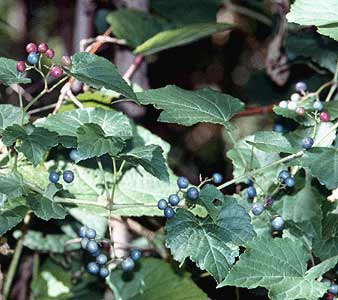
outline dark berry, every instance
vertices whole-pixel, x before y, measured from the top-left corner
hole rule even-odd
[[[195,187],[190,187],[187,191],[187,198],[191,201],[196,201],[199,197],[199,192],[197,188]]]
[[[302,146],[303,148],[309,150],[307,149],[311,149],[314,143],[314,141],[311,137],[307,137],[303,139],[302,142]]]
[[[30,43],[26,45],[26,52],[28,53],[37,52],[38,49],[36,44],[34,43]]]
[[[26,68],[26,65],[24,61],[18,61],[17,65],[16,66],[17,71],[21,73],[25,72]]]
[[[106,264],[106,263],[108,260],[107,256],[105,254],[101,254],[97,256],[96,259],[97,264],[102,265]]]
[[[284,180],[286,186],[289,187],[294,187],[295,185],[295,180],[294,178],[290,176],[291,177],[286,178],[285,181]]]
[[[256,187],[250,186],[247,188],[247,197],[251,199],[255,198],[257,194],[257,192],[255,188]]]
[[[85,238],[83,238],[80,243],[82,248],[85,249],[87,248],[87,245],[89,241],[89,239]]]
[[[158,202],[157,206],[160,210],[164,210],[166,207],[167,209],[168,203],[165,199],[160,199]]]
[[[252,186],[254,183],[254,181],[250,178],[248,179],[247,179],[246,183],[248,186]]]
[[[186,177],[182,176],[183,177],[179,177],[177,180],[177,184],[180,189],[184,189],[188,187],[189,183],[189,181]]]
[[[50,71],[51,76],[55,78],[59,78],[63,75],[63,71],[61,67],[57,66],[53,66],[51,69],[51,73]]]
[[[98,244],[93,240],[91,240],[87,243],[86,248],[89,253],[93,253],[97,251],[99,249]]]
[[[272,229],[278,231],[282,230],[284,227],[285,222],[284,221],[282,217],[278,216],[274,218],[271,222]]]
[[[99,249],[98,250],[92,253],[90,253],[92,257],[98,257],[101,253]]]
[[[62,65],[66,67],[70,67],[72,65],[72,61],[70,57],[68,56],[63,56],[61,60],[62,61]]]
[[[94,262],[90,262],[89,264],[88,262],[87,268],[88,272],[93,275],[97,275],[98,274],[100,269],[98,265]]]
[[[33,52],[29,53],[29,54],[27,58],[28,63],[32,65],[34,65],[38,63],[39,59],[39,54],[36,53],[36,52]]]
[[[331,293],[327,293],[326,298],[326,300],[334,300],[335,298],[336,297],[332,294]]]
[[[63,175],[63,179],[66,183],[70,183],[73,182],[74,178],[74,174],[71,170],[68,170],[64,171]]]
[[[76,161],[78,160],[79,156],[78,151],[74,149],[72,150],[71,151],[69,155],[71,160]]]
[[[307,91],[307,84],[304,82],[297,82],[295,85],[295,90],[300,93]]]
[[[328,291],[330,293],[334,295],[338,295],[338,285],[334,283],[332,283]]]
[[[140,250],[138,249],[133,249],[130,254],[131,257],[133,261],[137,261],[141,258],[142,254]]]
[[[313,108],[318,111],[322,111],[323,107],[323,106],[322,102],[317,100],[317,102],[316,100],[313,104]]]
[[[320,120],[323,122],[329,122],[330,120],[330,114],[327,112],[321,112],[319,118],[320,116]]]
[[[173,218],[175,214],[175,211],[172,209],[174,208],[168,207],[164,209],[164,216],[169,219]]]
[[[278,178],[281,179],[283,181],[287,178],[291,176],[291,175],[287,170],[283,170],[279,173]]]
[[[55,55],[55,51],[52,49],[48,49],[45,54],[46,57],[50,59],[53,59]]]
[[[55,183],[57,183],[59,181],[59,177],[60,178],[58,173],[56,172],[52,172],[49,174],[49,178],[50,182]]]
[[[86,226],[82,226],[79,231],[79,235],[81,238],[85,238],[86,237],[86,233],[88,229],[88,227]]]
[[[105,278],[109,276],[109,270],[105,267],[101,267],[99,273],[100,277]]]
[[[213,181],[215,184],[219,184],[222,183],[223,179],[223,176],[219,173],[214,173],[212,176]]]
[[[178,204],[180,201],[180,197],[178,195],[174,194],[173,194],[169,196],[168,200],[171,205],[174,206],[178,205]]]
[[[304,107],[299,107],[296,109],[296,113],[301,116],[304,116],[305,115],[305,111]]]
[[[275,124],[273,128],[273,131],[277,132],[282,133],[284,132],[284,128],[283,125],[279,124]]]
[[[90,228],[88,228],[86,232],[86,237],[89,239],[95,239],[96,235],[96,231],[94,229]]]
[[[47,53],[45,52],[49,49],[47,44],[46,43],[42,43],[38,45],[38,52],[41,53]]]
[[[121,264],[121,267],[124,272],[129,272],[133,270],[135,266],[135,262],[130,258],[127,258],[123,260]]]
[[[257,202],[258,203],[254,203],[251,210],[254,215],[256,216],[261,215],[264,210],[264,206],[261,203]]]
[[[265,202],[264,207],[268,208],[272,207],[273,203],[274,203],[274,199],[273,198],[268,196],[268,197],[265,198]]]

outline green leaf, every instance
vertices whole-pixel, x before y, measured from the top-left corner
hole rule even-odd
[[[182,263],[188,257],[195,262],[200,269],[206,270],[213,275],[218,282],[224,278],[234,262],[239,250],[237,246],[244,245],[256,235],[250,222],[250,218],[243,207],[237,204],[237,201],[232,197],[223,198],[223,205],[215,222],[209,217],[202,219],[194,216],[190,211],[183,209],[178,209],[175,217],[168,222],[166,228],[166,246],[170,249],[174,259]]]
[[[29,206],[36,216],[42,219],[47,221],[51,219],[64,219],[67,214],[67,212],[63,207],[61,204],[56,203],[42,195],[37,195],[31,194],[27,196],[27,202]]]
[[[268,289],[270,299],[275,300],[280,300],[307,299],[314,300],[319,298],[324,295],[328,288],[327,284],[316,281],[313,277],[319,277],[327,270],[321,266],[317,266],[315,270],[311,269],[307,272],[307,263],[309,259],[308,253],[301,242],[277,238],[273,239],[257,238],[248,244],[245,253],[241,255],[239,260],[219,286],[233,285],[252,289],[258,287],[264,287]]]
[[[218,32],[224,31],[233,27],[229,24],[213,23],[201,23],[199,24],[193,24],[185,26],[180,28],[163,31],[157,34],[140,45],[134,50],[135,54],[139,54],[146,55],[153,54],[160,51],[190,43],[206,37]]]
[[[132,277],[126,280],[122,270],[115,270],[107,280],[109,286],[113,292],[116,300],[173,300],[204,300],[208,297],[203,291],[199,289],[195,283],[187,276],[179,276],[169,264],[161,260],[152,258],[141,259],[139,271],[133,273]]]
[[[7,195],[9,201],[10,200],[16,198],[17,198],[23,195],[25,190],[24,189],[23,179],[21,175],[17,173],[13,172],[10,172],[12,173],[6,175],[0,176],[0,193]]]
[[[326,0],[325,3],[319,2],[315,0],[297,0],[291,5],[291,9],[287,16],[288,21],[302,25],[306,25],[310,26],[314,25],[318,27],[318,32],[336,39],[338,38],[337,31],[338,15],[337,4],[337,0]]]
[[[119,159],[125,160],[135,166],[141,165],[145,170],[154,176],[163,181],[169,181],[169,176],[165,159],[163,156],[163,151],[161,147],[156,145],[148,145],[144,146],[137,147],[126,153],[119,154]]]
[[[338,215],[334,213],[329,213],[324,216],[321,224],[322,228],[322,233],[320,238],[314,240],[314,254],[322,259],[327,259],[333,256],[338,255]]]
[[[279,153],[282,152],[289,153],[293,153],[296,151],[295,150],[284,135],[280,133],[267,131],[263,131],[261,132],[257,132],[255,135],[254,140],[253,142],[249,141],[247,141],[248,143],[261,150],[265,152]]]
[[[164,17],[178,24],[186,24],[206,22],[212,22],[216,20],[216,15],[220,5],[222,1],[216,0],[187,0],[183,1],[177,0],[173,0],[169,1],[165,0],[151,0],[151,7],[157,12]]]
[[[135,99],[135,95],[132,89],[124,80],[119,73],[115,65],[114,65],[108,60],[102,57],[92,54],[85,52],[79,52],[72,56],[72,65],[68,72],[68,74],[74,77],[80,81],[84,83],[97,89],[99,89],[103,87],[117,92],[128,98]]]
[[[58,136],[55,132],[51,132],[45,129],[31,126],[24,128],[18,125],[12,125],[14,126],[7,127],[4,133],[3,139],[3,143],[8,146],[13,145],[18,139],[21,143],[15,147],[20,152],[24,153],[28,160],[30,160],[34,166],[38,165],[43,159],[45,154],[53,147],[58,144]]]
[[[123,114],[114,110],[105,110],[101,108],[87,108],[83,109],[79,109],[65,112],[39,119],[35,123],[36,126],[45,128],[51,131],[57,132],[60,136],[77,137],[77,129],[81,126],[85,124],[91,123],[99,125],[108,137],[109,136],[120,137],[124,139],[128,139],[132,137],[132,128],[129,119]]]
[[[28,212],[28,208],[25,206],[18,206],[10,210],[7,210],[0,212],[0,236],[4,234],[18,224],[23,220],[26,213]]]
[[[302,158],[300,160],[302,166],[308,168],[311,175],[319,180],[321,184],[325,185],[329,190],[335,189],[338,185],[338,149],[332,148],[319,147],[317,148],[313,148],[310,150],[306,151]]]
[[[72,238],[65,234],[49,234],[43,235],[45,234],[39,231],[29,230],[25,233],[24,240],[24,246],[32,250],[36,251],[54,253],[63,253],[67,250],[72,250],[79,249],[79,244],[71,244],[66,247],[66,242]],[[14,237],[18,239],[23,235],[21,231],[14,232]]]
[[[127,9],[120,9],[111,13],[107,17],[107,21],[111,26],[112,32],[117,38],[126,40],[127,44],[132,47],[136,47],[159,32],[163,30],[164,26],[164,21],[156,17],[142,11]]]
[[[9,104],[1,104],[0,107],[0,134],[2,134],[2,131],[6,129],[6,128],[15,124],[20,124],[21,122],[21,112],[20,108]],[[26,116],[25,114],[24,123],[27,123],[28,119],[28,118],[27,114]]]
[[[302,125],[307,126],[313,126],[315,125],[315,121],[314,120],[309,118],[306,116],[300,116],[294,111],[288,109],[282,108],[278,106],[274,106],[273,110],[275,114],[291,119]]]
[[[108,153],[112,156],[116,156],[123,148],[125,144],[124,140],[118,137],[111,136],[107,136],[103,130],[99,125],[93,123],[89,123],[81,126],[77,129],[78,147],[78,157],[77,162],[83,160],[94,157],[99,157],[103,155]]]
[[[201,205],[205,207],[208,213],[214,222],[217,222],[217,219],[221,209],[222,209],[222,205],[224,200],[224,196],[223,193],[218,190],[215,186],[207,184],[201,189],[200,194],[198,201]],[[214,203],[215,199],[221,201],[221,205],[217,206]]]
[[[244,104],[234,97],[209,89],[202,89],[194,91],[188,91],[175,86],[171,86],[169,85],[164,88],[149,90],[136,94],[141,104],[153,104],[157,109],[164,109],[159,118],[159,121],[164,122],[175,123],[187,126],[193,125],[199,122],[205,122],[216,123],[231,127],[229,121],[235,113],[242,111],[244,108]]]
[[[24,77],[24,74],[20,73],[16,70],[17,61],[11,59],[3,58],[5,57],[0,57],[0,82],[1,82],[6,85],[19,84],[27,84],[31,82],[31,79],[27,78]]]

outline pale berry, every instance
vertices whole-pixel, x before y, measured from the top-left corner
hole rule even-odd
[[[68,56],[63,56],[61,60],[62,61],[62,65],[66,67],[70,67],[72,65],[72,61],[70,57]]]
[[[295,90],[300,93],[305,92],[307,89],[307,84],[304,82],[297,82],[295,86]]]
[[[291,95],[290,100],[296,102],[300,100],[301,98],[301,96],[297,93],[295,93]]]
[[[288,102],[286,101],[282,101],[279,103],[279,107],[286,109],[288,108]]]
[[[291,110],[295,111],[297,108],[297,103],[295,102],[289,101],[288,104],[288,109]]]
[[[305,115],[305,111],[304,107],[299,107],[296,109],[296,113],[301,116],[304,116]]]

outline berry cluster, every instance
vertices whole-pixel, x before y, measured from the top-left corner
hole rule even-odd
[[[65,170],[63,173],[63,178],[64,182],[69,183],[73,182],[74,178],[74,173],[70,170]],[[60,176],[58,172],[57,172],[54,171],[49,174],[49,178],[50,182],[55,183],[55,184],[59,182]]]
[[[98,243],[95,239],[97,234],[95,230],[86,226],[82,226],[79,232],[79,236],[82,238],[80,243],[82,248],[88,251],[88,253],[92,256],[96,258],[96,262],[89,262],[87,266],[88,272],[93,275],[98,275],[103,278],[108,277],[109,273],[107,266],[108,259],[106,255],[100,252]]]
[[[305,115],[305,110],[304,105],[306,104],[301,102],[306,99],[307,99],[306,94],[307,89],[307,85],[303,82],[298,82],[295,87],[297,93],[292,94],[289,101],[282,101],[279,103],[279,107],[290,110],[295,111],[298,115],[303,116]],[[313,103],[312,106],[313,109],[316,113],[319,112],[319,120],[323,122],[329,122],[330,120],[330,115],[328,112],[322,111],[324,107],[323,103],[317,98]]]
[[[291,188],[295,186],[295,180],[293,176],[286,170],[283,170],[279,173],[278,178],[279,180],[287,186],[285,187],[287,187]]]
[[[121,267],[124,272],[128,272],[132,271],[135,267],[135,262],[137,262],[142,256],[142,254],[140,250],[138,249],[132,249],[130,253],[130,257],[125,258],[121,263]]]
[[[46,43],[42,43],[38,45],[34,43],[30,43],[26,45],[26,51],[28,54],[27,59],[27,63],[30,65],[34,66],[38,64],[42,56],[44,56],[48,58],[49,59],[53,59],[55,55],[55,51],[51,48],[50,49]],[[63,75],[63,71],[61,67],[55,65],[50,68],[50,75],[55,78],[59,78]],[[29,66],[28,65],[27,66],[25,61],[18,61],[17,66],[17,71],[21,73],[25,72]]]

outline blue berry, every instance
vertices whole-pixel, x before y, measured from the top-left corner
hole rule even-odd
[[[98,250],[92,253],[90,253],[92,257],[98,257],[101,253],[99,249]]]
[[[254,181],[253,180],[249,178],[250,179],[247,179],[246,183],[248,186],[252,186],[254,183]]]
[[[106,263],[108,260],[107,256],[105,254],[101,254],[97,256],[96,259],[97,264],[102,265],[106,264]]]
[[[183,177],[179,177],[177,180],[177,184],[180,189],[184,189],[188,187],[189,185],[189,181],[186,177],[182,176]]]
[[[39,59],[39,54],[36,53],[36,52],[32,52],[28,54],[27,59],[28,63],[32,65],[36,65],[38,63]]]
[[[78,160],[79,156],[78,151],[74,149],[72,150],[71,151],[69,155],[71,160],[76,161]]]
[[[284,180],[292,175],[286,170],[283,170],[279,173],[278,178],[281,179],[282,181],[286,181]]]
[[[138,249],[133,249],[130,254],[133,261],[137,261],[141,258],[142,254],[140,250]]]
[[[86,237],[86,233],[88,229],[88,227],[86,226],[82,226],[79,231],[79,235],[81,238],[85,238]]]
[[[297,82],[295,85],[295,90],[300,93],[303,92],[307,91],[307,84],[304,82]]]
[[[302,142],[302,147],[307,150],[312,148],[313,144],[314,144],[314,140],[310,137],[307,137],[303,139]]]
[[[167,209],[168,203],[165,199],[160,199],[158,202],[157,206],[160,210],[164,210],[166,207]]]
[[[281,231],[284,227],[285,222],[282,217],[278,216],[274,218],[271,222],[272,229],[277,231]]]
[[[175,211],[172,209],[174,208],[168,207],[164,209],[164,216],[169,219],[173,218],[175,214]]]
[[[49,174],[49,178],[50,182],[55,183],[57,183],[59,180],[59,174],[56,172],[52,172]]]
[[[332,283],[328,291],[329,292],[335,295],[338,295],[338,285],[334,283]]]
[[[223,176],[219,173],[214,173],[212,176],[213,181],[215,184],[219,184],[222,183],[223,179]]]
[[[198,189],[194,187],[190,187],[187,191],[187,198],[192,201],[196,201],[199,197],[199,193]]]
[[[323,103],[320,101],[315,101],[313,104],[313,109],[317,110],[318,111],[322,111],[323,109]]]
[[[96,235],[96,231],[94,229],[90,228],[88,228],[86,232],[86,237],[89,239],[95,239]]]
[[[130,258],[127,258],[123,260],[121,264],[121,267],[124,272],[129,272],[133,270],[135,266],[135,262]]]
[[[99,249],[98,245],[95,241],[91,240],[87,243],[86,248],[89,253],[93,253],[97,251]]]
[[[63,179],[66,183],[70,183],[73,182],[74,178],[74,173],[72,171],[68,170],[67,170],[65,171],[64,171],[63,175]]]
[[[109,271],[106,267],[101,267],[99,273],[100,277],[104,278],[108,277],[110,272]]]
[[[295,179],[293,177],[289,177],[284,180],[286,181],[284,181],[286,186],[291,188],[292,187],[296,186],[295,185]]]
[[[284,132],[284,128],[283,125],[279,124],[275,124],[273,128],[273,131],[280,133],[283,133]]]
[[[85,238],[83,238],[80,243],[82,248],[85,249],[87,248],[87,245],[89,241],[89,239]]]
[[[257,202],[258,203],[254,203],[251,210],[254,215],[257,216],[261,215],[264,210],[264,206],[261,203]]]
[[[94,262],[90,262],[89,264],[88,262],[87,268],[88,272],[93,275],[97,275],[98,274],[100,269],[98,265]]]
[[[179,205],[178,204],[180,201],[180,197],[178,195],[174,194],[170,195],[168,199],[170,204],[173,206]]]
[[[249,186],[247,190],[247,197],[251,199],[255,198],[257,194],[255,187],[251,186]]]

